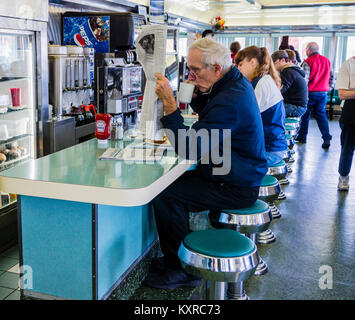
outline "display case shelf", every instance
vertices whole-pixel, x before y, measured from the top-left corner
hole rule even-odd
[[[10,81],[23,80],[30,80],[33,78],[23,76],[15,77],[16,76],[6,77],[8,76],[2,77],[0,75],[0,82]]]
[[[0,205],[0,210],[10,207],[12,205],[17,203],[17,200],[13,201],[12,201],[5,205],[1,206]]]
[[[30,107],[25,107],[25,108],[18,110],[12,110],[8,108],[8,110],[7,111],[2,113],[0,111],[0,118],[4,118],[9,115],[14,113],[19,114],[24,113],[29,111],[27,110],[32,110],[32,108]]]
[[[16,159],[11,160],[7,161],[4,162],[0,164],[0,171],[7,169],[13,166],[21,163],[26,161],[30,159],[30,154],[27,154],[23,156]]]
[[[13,142],[18,140],[21,139],[29,137],[31,137],[34,135],[30,134],[24,134],[22,135],[16,136],[6,140],[0,140],[0,145],[1,145]]]

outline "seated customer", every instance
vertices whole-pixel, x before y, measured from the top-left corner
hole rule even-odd
[[[289,62],[289,56],[285,50],[277,50],[272,55],[272,59],[274,63],[276,69],[280,74],[281,79],[282,83],[281,93],[284,99],[284,104],[286,113],[286,117],[301,117],[305,113],[307,109],[308,99],[308,88],[307,83],[305,79],[305,73],[303,69]]]
[[[267,171],[267,167],[262,123],[256,99],[251,85],[231,62],[229,50],[211,38],[204,38],[194,42],[189,48],[188,55],[189,80],[196,82],[196,90],[190,107],[199,114],[199,120],[193,124],[192,129],[184,125],[184,120],[177,106],[169,81],[162,75],[157,72],[156,93],[163,103],[165,115],[161,120],[169,140],[175,147],[176,152],[183,157],[190,158],[191,139],[186,135],[194,131],[208,138],[212,145],[211,140],[215,140],[220,150],[224,149],[225,135],[231,143],[223,157],[222,163],[216,164],[211,160],[207,161],[201,157],[205,155],[201,148],[201,143],[197,143],[198,164],[195,170],[189,170],[157,196],[153,201],[153,206],[161,247],[164,257],[156,259],[151,263],[154,271],[146,278],[146,284],[156,288],[172,289],[184,286],[195,286],[198,279],[185,273],[181,267],[177,252],[182,241],[189,232],[189,212],[199,212],[205,210],[217,210],[248,207],[254,204],[258,197],[261,182]],[[230,168],[222,174],[215,171],[230,160]],[[220,135],[220,139],[212,139],[216,132]],[[214,158],[210,148],[208,152],[209,159]],[[184,149],[180,145],[186,145],[187,153],[183,154]]]
[[[255,93],[260,110],[263,123],[265,141],[265,145],[267,156],[268,166],[272,166],[282,160],[284,155],[284,151],[287,150],[287,143],[285,131],[285,110],[283,104],[283,99],[280,90],[281,82],[270,56],[266,48],[260,48],[255,46],[251,46],[239,51],[236,57],[236,62],[239,70],[252,84],[255,89]]]
[[[296,59],[296,55],[295,51],[294,51],[290,49],[285,49],[286,52],[288,56],[289,62],[295,65],[296,67],[298,64],[298,63]]]
[[[233,64],[235,63],[235,57],[239,51],[240,51],[241,47],[240,43],[237,41],[233,41],[235,42],[232,42],[230,46],[231,56]]]

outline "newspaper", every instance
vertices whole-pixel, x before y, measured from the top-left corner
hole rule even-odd
[[[143,67],[147,81],[146,82],[143,99],[142,110],[140,121],[140,131],[144,133],[147,139],[155,141],[164,139],[164,134],[163,127],[160,121],[164,114],[163,105],[161,101],[155,93],[156,81],[155,73],[160,73],[164,75],[165,71],[166,52],[167,32],[167,25],[148,25],[142,27],[142,31],[136,41],[136,51],[138,56],[138,60]]]

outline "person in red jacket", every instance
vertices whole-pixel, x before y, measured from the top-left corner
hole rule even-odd
[[[307,44],[306,49],[307,59],[303,62],[302,67],[306,74],[306,80],[308,80],[309,99],[306,112],[303,115],[301,119],[299,132],[295,140],[301,143],[306,143],[306,140],[308,132],[309,120],[312,113],[317,122],[320,132],[321,132],[323,141],[322,148],[327,149],[329,148],[332,137],[329,131],[329,126],[326,111],[327,94],[329,90],[333,85],[333,73],[332,73],[330,60],[326,57],[319,54],[319,45],[315,42],[311,42]]]

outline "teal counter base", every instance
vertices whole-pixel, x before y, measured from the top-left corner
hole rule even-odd
[[[150,204],[134,207],[121,207],[26,196],[20,196],[18,203],[19,238],[21,278],[21,295],[44,299],[98,300],[107,298],[124,277],[122,277],[133,264],[150,248],[157,238],[153,212]]]

